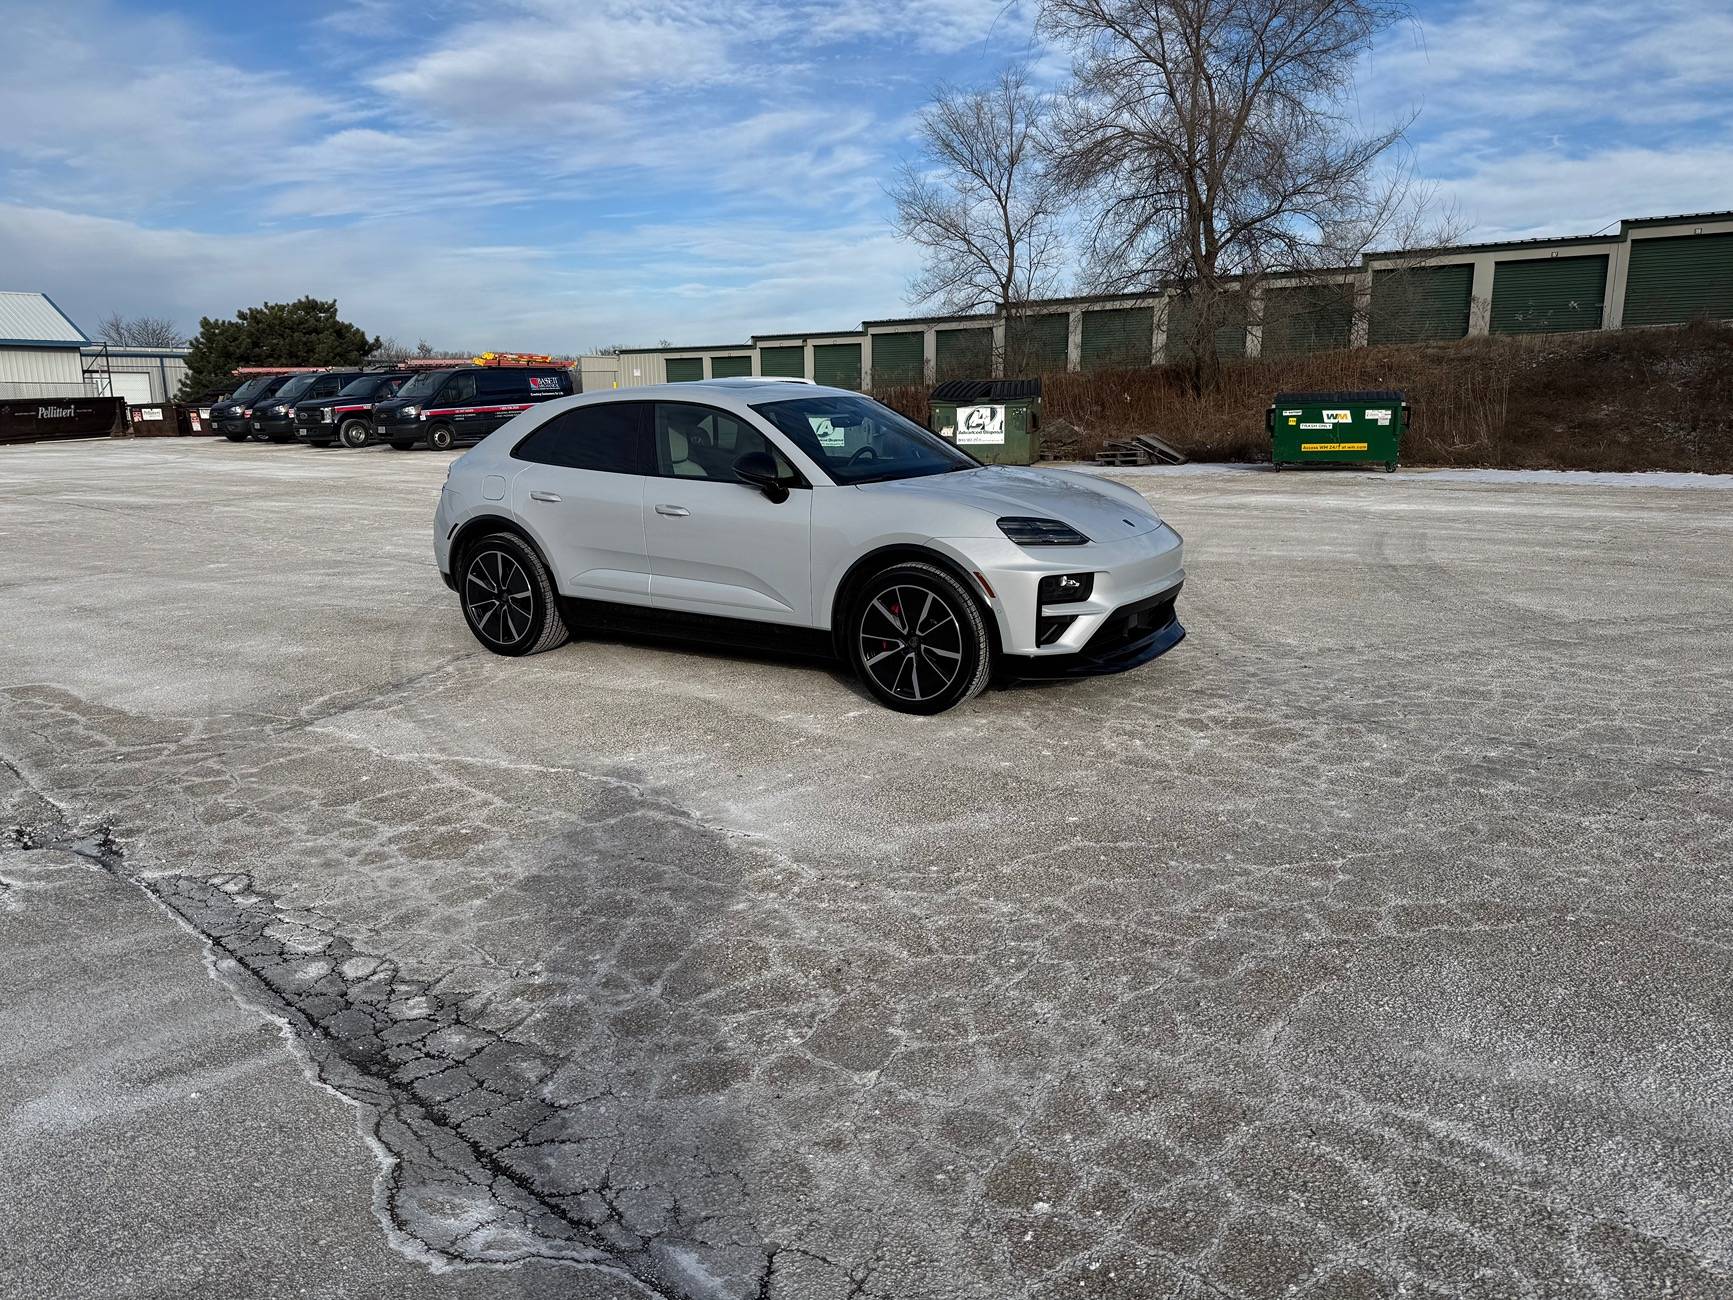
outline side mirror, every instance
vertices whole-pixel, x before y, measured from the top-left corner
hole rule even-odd
[[[755,451],[746,453],[735,460],[733,467],[735,474],[742,482],[757,488],[773,503],[780,504],[790,496],[789,489],[783,482],[773,457],[767,452]]]

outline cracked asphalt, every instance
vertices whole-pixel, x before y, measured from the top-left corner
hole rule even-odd
[[[14,446],[0,461],[0,1294],[16,1296],[796,1298],[1725,1296],[1733,1291],[1733,948],[1733,495],[1626,483],[1214,470],[1129,477],[1188,538],[1187,641],[1168,658],[1119,678],[998,690],[938,719],[889,714],[824,665],[603,639],[512,662],[478,651],[432,565],[427,528],[446,457],[184,441]]]

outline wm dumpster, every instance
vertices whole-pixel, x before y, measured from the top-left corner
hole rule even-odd
[[[1387,472],[1393,472],[1400,458],[1401,437],[1409,421],[1409,408],[1401,391],[1381,391],[1277,393],[1267,412],[1266,426],[1271,438],[1271,463],[1278,470],[1286,465],[1367,463],[1382,464]]]
[[[1031,465],[1038,459],[1040,450],[1039,421],[1042,382],[1038,379],[1002,379],[998,380],[952,380],[937,385],[930,393],[930,424],[932,431],[966,449],[978,459],[993,464]]]

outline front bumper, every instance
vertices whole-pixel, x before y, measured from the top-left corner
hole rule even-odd
[[[1187,633],[1177,617],[1176,603],[1180,589],[1176,587],[1114,611],[1078,653],[1045,656],[1007,655],[1000,658],[1001,673],[1012,678],[1039,679],[1103,675],[1126,671],[1149,662],[1177,646]]]
[[[267,437],[286,437],[294,435],[296,428],[293,418],[289,416],[273,417],[255,417],[250,423],[250,432]]]
[[[991,590],[990,605],[998,626],[1001,654],[1032,659],[1065,658],[1082,654],[1098,634],[1114,635],[1113,620],[1131,608],[1165,595],[1176,595],[1185,578],[1182,538],[1165,522],[1142,533],[1113,542],[1093,542],[1085,546],[1022,547],[1006,539],[936,539],[965,570],[977,574]],[[1041,605],[1038,590],[1043,577],[1067,573],[1092,573],[1093,587],[1087,599],[1070,603]],[[1041,632],[1043,619],[1059,622],[1064,629],[1057,634]]]

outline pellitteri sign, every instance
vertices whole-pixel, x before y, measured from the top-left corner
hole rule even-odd
[[[81,398],[59,399],[22,398],[0,402],[0,443],[28,442],[48,439],[105,437],[125,432],[126,404],[122,398]]]

